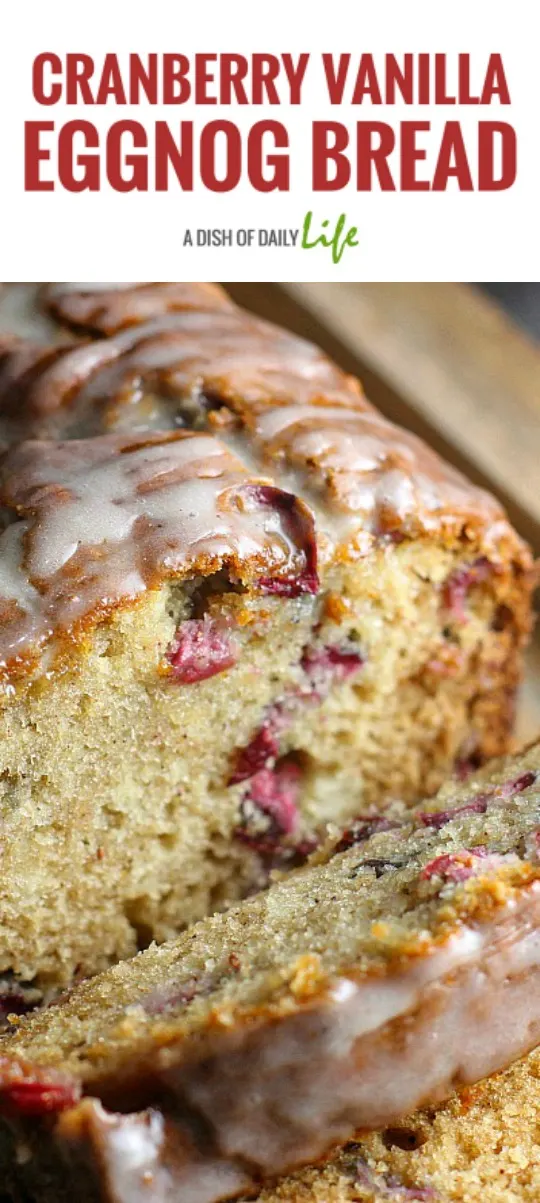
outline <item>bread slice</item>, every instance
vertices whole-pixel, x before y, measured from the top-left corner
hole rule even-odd
[[[256,1203],[536,1203],[540,1196],[540,1049],[510,1069],[456,1095],[443,1107],[416,1112],[397,1126],[369,1135],[361,1135],[338,1152],[325,1166],[313,1166],[262,1190]]]
[[[143,1197],[144,1181],[171,1184],[154,1198],[210,1203],[242,1193],[261,1180],[316,1159],[361,1128],[387,1127],[418,1106],[440,1101],[456,1087],[471,1084],[530,1050],[540,1039],[540,749],[539,745],[460,786],[443,788],[434,810],[417,810],[411,818],[360,818],[310,864],[235,909],[202,921],[174,943],[147,951],[73,990],[64,1001],[26,1019],[13,1018],[13,1032],[0,1043],[0,1110],[5,1114],[6,1172],[23,1185],[40,1179],[43,1163],[56,1184],[73,1158],[66,1180],[80,1198],[130,1203]],[[25,1147],[30,1134],[35,1151],[16,1170],[12,1139]],[[86,1176],[97,1193],[85,1195]]]
[[[0,494],[5,525],[0,538],[0,811],[2,822],[0,965],[7,992],[53,991],[151,943],[171,938],[184,925],[265,885],[274,869],[302,862],[332,821],[344,825],[356,812],[433,792],[455,767],[462,773],[508,747],[523,644],[530,625],[531,558],[495,501],[446,466],[419,441],[385,421],[369,406],[358,385],[311,346],[242,312],[217,287],[179,284],[5,287],[12,316],[35,312],[58,331],[57,318],[69,325],[69,339],[38,344],[7,337],[0,355]]]

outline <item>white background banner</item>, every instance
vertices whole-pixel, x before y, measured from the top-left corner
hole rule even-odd
[[[533,0],[454,0],[450,6],[427,0],[386,0],[323,4],[278,0],[264,5],[251,0],[147,1],[93,0],[90,6],[66,0],[26,1],[3,13],[2,69],[0,74],[2,235],[0,246],[0,277],[4,280],[86,279],[373,280],[534,280],[539,278],[539,226],[538,41]],[[351,176],[346,188],[314,189],[314,122],[322,139],[336,136],[323,130],[327,122],[339,123],[348,142],[340,167]],[[190,60],[182,88],[198,83],[200,103],[162,104],[164,54]],[[256,134],[252,134],[252,159],[248,162],[249,132],[262,121],[279,122],[289,143],[257,171]],[[130,103],[130,55],[151,71],[155,56],[158,101]],[[387,55],[404,68],[411,55],[412,102],[387,103]],[[487,104],[458,102],[482,94],[491,55],[501,55],[511,104],[501,103],[500,89]],[[502,133],[489,131],[490,122],[509,127],[506,169],[512,175],[512,130],[517,144],[517,176],[510,188],[483,190],[491,172],[500,179]],[[201,146],[217,148],[213,170],[219,184],[229,170],[233,178],[240,153],[241,180],[228,190],[214,191],[201,177]],[[322,55],[333,56],[334,66],[350,54],[342,103],[332,105]],[[381,168],[387,191],[366,158],[366,122],[385,127],[369,133],[372,144],[396,138]],[[47,99],[56,84],[60,100],[47,105],[33,96],[33,63],[38,55],[48,55],[42,79]],[[292,103],[284,56],[294,65],[309,54],[296,105]],[[95,65],[83,91],[70,99],[77,59]],[[156,189],[156,123],[161,123],[161,188],[165,160],[168,164],[168,189]],[[456,164],[455,125],[452,155],[443,150],[449,122],[456,123],[465,158]],[[192,190],[182,188],[163,146],[176,147],[184,183],[192,170]],[[225,132],[214,136],[208,124],[232,122],[229,163],[224,159]],[[287,169],[289,190],[260,191],[256,183],[284,177]],[[228,98],[227,81],[242,61],[246,57],[247,73]],[[261,85],[261,71],[272,74],[273,55],[279,66],[273,89]],[[351,103],[359,69],[362,103]],[[261,142],[264,153],[272,150],[274,134],[267,132]],[[495,148],[493,165],[488,162],[490,138]],[[147,145],[134,146],[142,131]],[[73,134],[73,121],[87,123]],[[121,132],[118,123],[137,122]]]

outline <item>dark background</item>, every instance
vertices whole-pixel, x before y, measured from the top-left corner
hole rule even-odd
[[[515,283],[509,282],[507,283],[482,283],[475,286],[490,294],[492,298],[499,302],[520,326],[540,340],[540,283]]]

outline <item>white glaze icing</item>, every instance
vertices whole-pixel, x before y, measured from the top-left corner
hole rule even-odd
[[[126,1116],[120,1116],[108,1113],[97,1099],[85,1099],[67,1118],[67,1122],[60,1120],[57,1131],[57,1138],[69,1159],[80,1165],[77,1154],[82,1150],[84,1157],[96,1160],[100,1168],[101,1186],[107,1203],[181,1203],[206,1203],[210,1199],[227,1199],[235,1197],[252,1186],[250,1175],[240,1166],[219,1158],[197,1154],[187,1133],[165,1119],[159,1111],[152,1109]]]
[[[83,1100],[90,1143],[86,1153],[101,1169],[113,1203],[144,1203],[143,1182],[154,1203],[217,1203],[247,1192],[255,1185],[251,1174],[276,1176],[323,1155],[331,1146],[349,1139],[359,1127],[386,1126],[421,1103],[440,1101],[457,1084],[473,1083],[529,1049],[540,1035],[540,885],[537,881],[528,889],[517,914],[512,906],[502,907],[497,921],[481,929],[458,930],[435,954],[412,963],[401,976],[369,982],[340,978],[326,999],[260,1031],[238,1027],[205,1043],[201,1074],[196,1066],[169,1067],[156,1075],[178,1098],[167,1119],[151,1110],[125,1116],[107,1113],[96,1099]],[[194,1148],[192,1131],[198,1131],[198,1116],[214,1135],[214,1147]],[[69,1114],[58,1123],[57,1140],[69,1142],[69,1129],[75,1126]],[[402,1026],[391,1027],[402,1016]]]
[[[31,612],[39,603],[39,595],[29,579],[26,570],[23,566],[23,541],[29,528],[29,524],[25,522],[17,522],[4,530],[0,536],[0,600],[16,603],[22,611]]]
[[[65,338],[58,326],[49,316],[39,303],[39,285],[32,283],[17,283],[0,287],[0,335],[14,333],[21,337],[44,342],[55,342]]]
[[[327,480],[327,473],[343,478],[346,490],[346,509],[364,518],[364,528],[376,533],[383,513],[394,516],[397,523],[403,522],[410,513],[435,513],[452,498],[458,507],[468,498],[469,487],[457,473],[448,472],[444,482],[444,497],[437,476],[425,471],[423,465],[424,450],[414,437],[401,431],[398,445],[394,428],[384,419],[372,411],[320,405],[289,405],[259,414],[256,421],[256,443],[265,455],[273,456],[282,449],[290,462],[304,464],[303,481],[309,488],[313,465],[317,465],[315,479],[320,485]]]
[[[432,957],[424,957],[390,978],[361,981],[343,979],[324,1004],[290,1016],[265,1031],[236,1030],[213,1049],[205,1048],[204,1068],[180,1066],[162,1071],[168,1087],[173,1089],[211,1124],[224,1157],[243,1157],[267,1173],[282,1172],[294,1165],[321,1156],[332,1143],[348,1139],[357,1128],[389,1124],[427,1099],[436,1101],[449,1092],[454,1081],[472,1082],[503,1066],[532,1047],[540,1035],[540,883],[534,883],[515,927],[509,910],[502,907],[499,922],[481,930],[463,929]],[[408,1023],[392,1039],[392,1025],[399,1021]],[[485,1023],[488,1015],[494,1025],[486,1040]]]
[[[232,302],[218,285],[206,283],[173,283],[138,282],[118,284],[56,284],[45,286],[42,296],[43,304],[52,310],[55,316],[60,322],[92,334],[111,335],[127,327],[139,324],[162,314],[186,310],[213,310],[232,309]]]
[[[99,433],[105,429],[171,429],[177,424],[204,426],[207,420],[206,397],[234,410],[246,449],[286,474],[293,472],[302,489],[326,502],[328,526],[336,514],[352,514],[363,532],[377,534],[408,527],[434,529],[443,514],[471,516],[471,486],[410,435],[398,430],[371,409],[354,381],[334,366],[316,347],[229,306],[208,312],[201,295],[200,309],[163,313],[164,297],[159,291],[180,285],[150,285],[154,290],[144,321],[88,348],[76,348],[44,367],[28,388],[26,428],[35,434],[74,437]],[[486,495],[475,490],[476,512],[484,511],[490,522],[501,516]],[[138,291],[127,289],[123,302],[127,321],[131,296],[136,314]],[[19,412],[4,433],[8,440],[17,437]],[[100,293],[89,293],[89,317]],[[81,286],[73,285],[71,296],[81,295]],[[122,296],[122,286],[110,290],[113,296]],[[53,298],[63,286],[55,285]]]
[[[133,447],[118,435],[60,444],[26,443],[7,456],[0,477],[7,502],[28,516],[8,527],[0,537],[0,602],[16,602],[22,613],[0,627],[0,656],[4,664],[26,647],[42,644],[54,630],[62,632],[94,609],[140,595],[149,584],[163,576],[180,577],[212,560],[216,568],[233,561],[249,574],[287,567],[303,552],[293,542],[278,504],[262,504],[242,467],[224,446],[209,435],[180,435]]]
[[[341,422],[346,426],[347,421],[355,422],[358,418],[358,410],[331,406],[311,405],[289,405],[260,413],[257,419],[257,432],[264,444],[270,442],[285,430],[306,424],[297,437],[313,435],[317,445],[324,445],[324,440],[328,437],[327,426]],[[369,443],[365,454],[358,465],[362,467],[372,466],[373,456],[369,454]],[[351,438],[346,429],[342,432],[347,438]],[[311,428],[314,422],[315,429]]]

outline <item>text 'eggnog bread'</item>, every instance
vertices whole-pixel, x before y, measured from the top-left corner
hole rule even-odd
[[[377,415],[353,381],[310,345],[239,310],[217,286],[192,284],[5,285],[0,300],[0,351],[0,494],[4,527],[0,539],[0,804],[2,819],[0,962],[6,1005],[65,985],[126,955],[267,884],[271,871],[303,862],[331,821],[344,825],[355,814],[434,791],[450,771],[465,772],[508,747],[523,643],[530,621],[531,558],[494,500],[468,483],[417,440]]]
[[[152,1202],[213,1203],[254,1190],[260,1182],[317,1159],[362,1128],[391,1127],[418,1106],[438,1103],[458,1087],[468,1086],[530,1051],[540,1040],[540,744],[515,759],[506,759],[462,785],[444,787],[433,806],[397,817],[359,818],[309,863],[228,912],[207,918],[170,944],[153,948],[75,988],[65,999],[24,1019],[13,1018],[11,1031],[0,1043],[0,1107],[5,1178],[46,1203],[45,1183],[67,1184],[82,1203],[137,1203],[152,1188]]]

